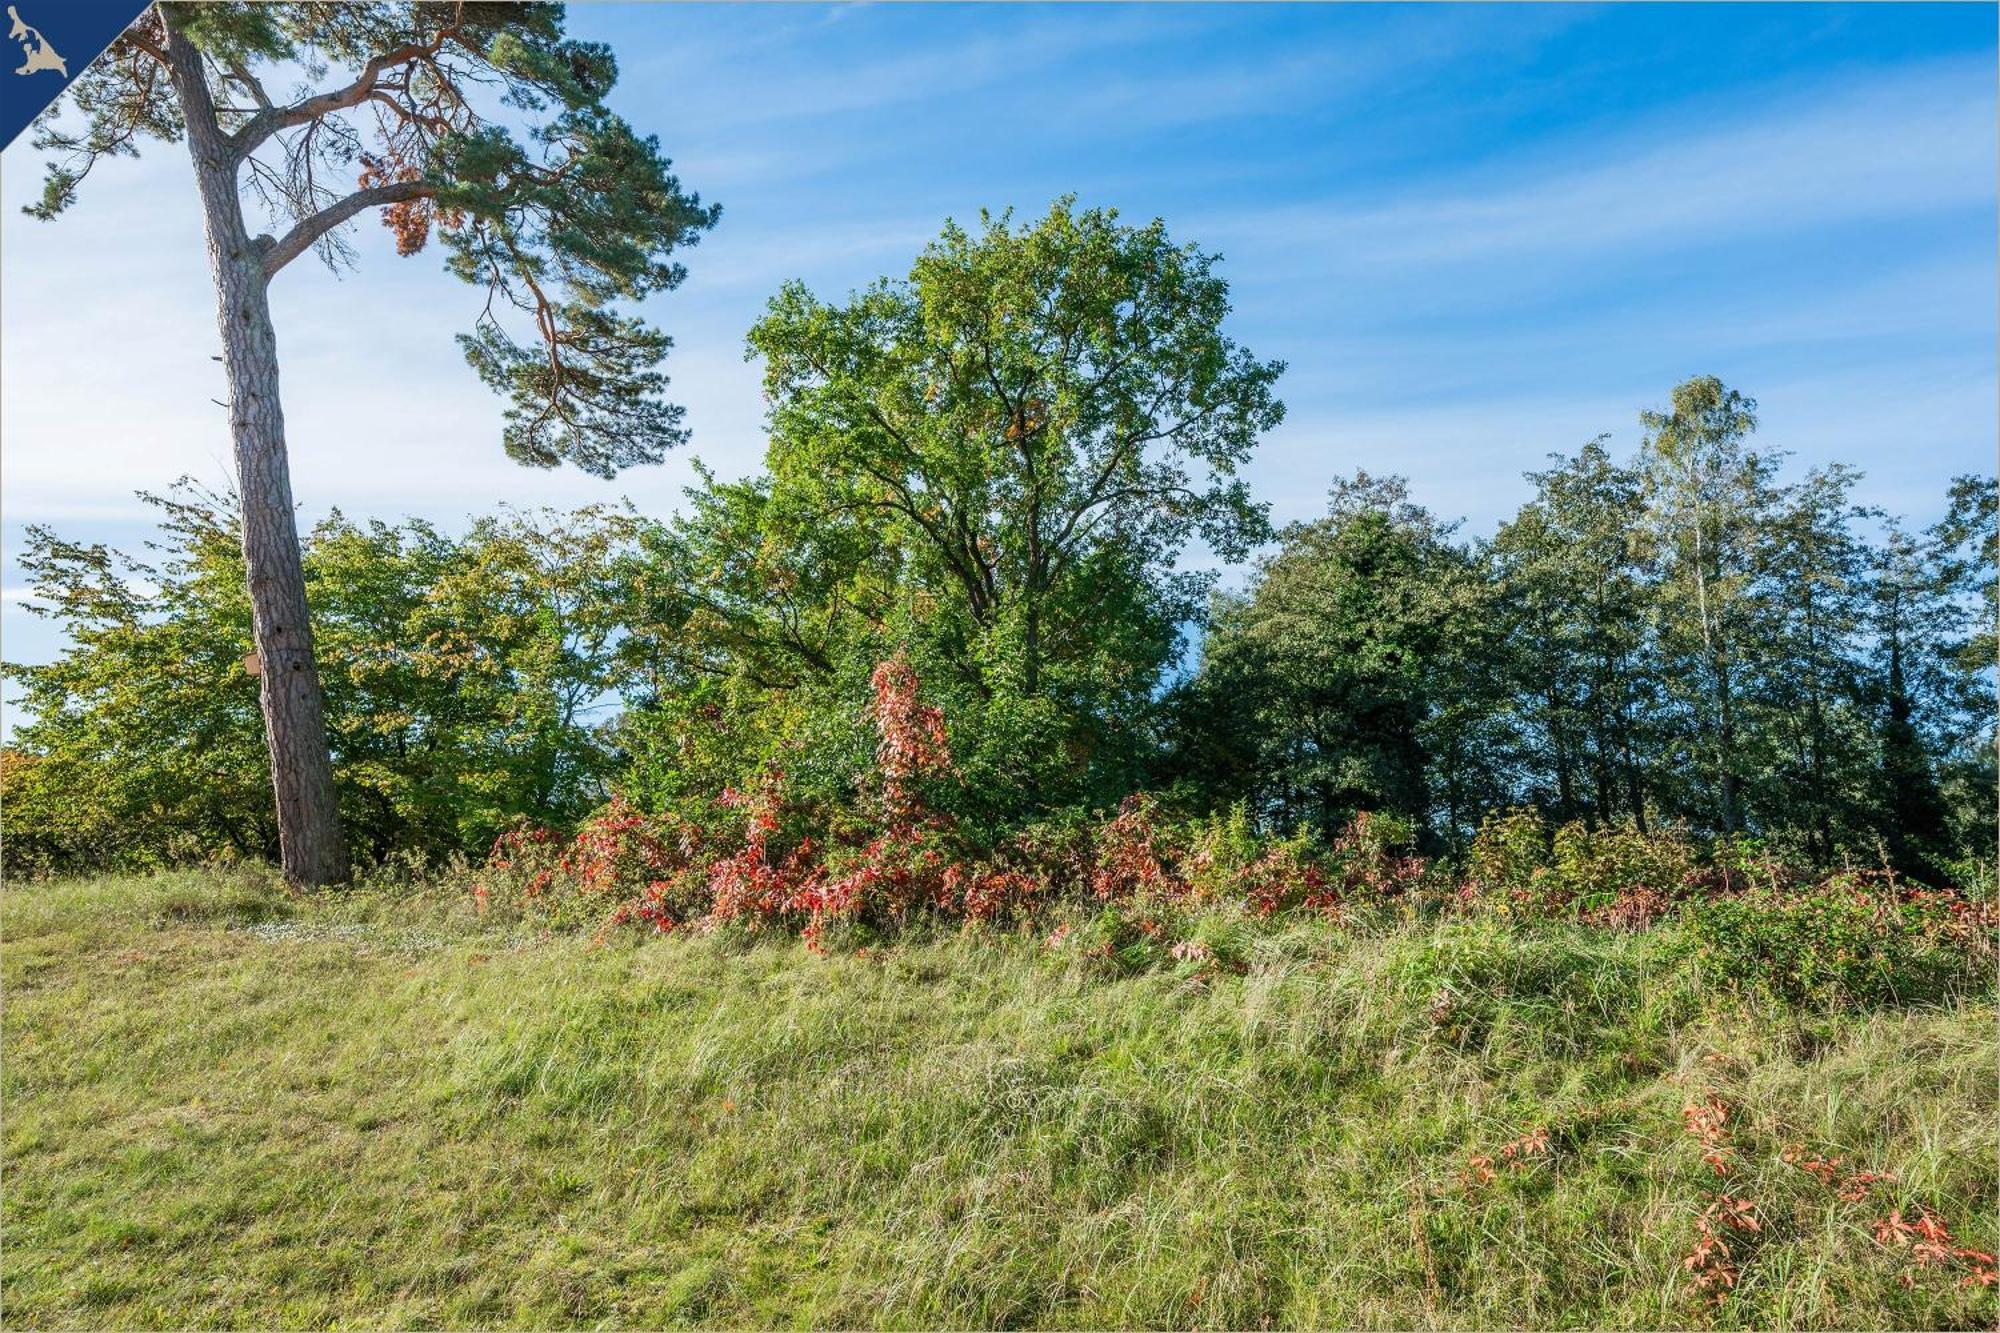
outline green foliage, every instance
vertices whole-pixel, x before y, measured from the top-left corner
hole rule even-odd
[[[26,715],[0,777],[0,809],[11,875],[66,868],[266,857],[276,848],[256,682],[243,668],[250,641],[250,617],[235,529],[215,497],[184,489],[170,496],[145,496],[161,514],[160,535],[148,560],[62,539],[49,529],[31,526],[19,560],[36,598],[25,609],[61,622],[72,645],[57,661],[37,666],[6,665]]]
[[[1871,685],[1878,711],[1879,760],[1870,794],[1884,811],[1882,835],[1896,864],[1910,874],[1930,874],[1951,851],[1953,824],[1979,829],[1964,845],[1983,847],[1991,823],[1995,740],[1991,657],[1981,658],[1982,646],[1991,644],[1992,571],[1965,560],[1965,546],[1984,552],[1992,538],[1980,536],[1982,523],[1990,531],[1991,490],[1962,477],[1953,490],[1951,516],[1920,540],[1893,523],[1874,559],[1870,620],[1877,670]],[[1954,812],[1943,779],[1956,778],[1961,807]],[[1974,616],[1965,615],[1965,601],[1976,597],[1980,605]]]
[[[150,6],[36,123],[34,145],[50,155],[42,198],[24,211],[49,220],[73,205],[79,184],[103,158],[136,155],[145,139],[180,140],[189,115],[167,74],[165,47],[185,39],[201,52],[224,149],[244,164],[242,194],[265,211],[280,236],[262,238],[269,267],[310,246],[335,267],[353,259],[341,223],[357,212],[380,207],[401,254],[415,254],[436,233],[447,252],[446,269],[488,293],[482,316],[460,342],[475,373],[508,400],[504,447],[519,462],[548,468],[566,462],[602,476],[659,458],[686,438],[682,409],[661,399],[669,337],[620,308],[678,286],[686,274],[676,257],[716,223],[720,211],[681,187],[656,139],[638,134],[605,104],[617,81],[617,64],[607,47],[566,37],[562,4],[392,3],[363,5],[206,3]],[[353,78],[286,104],[265,88],[304,70],[317,79],[341,64],[359,68]]]
[[[1849,1007],[1942,1003],[1991,983],[1994,960],[1991,906],[1927,893],[1888,893],[1851,874],[1807,888],[1766,888],[1694,902],[1681,917],[1676,955],[1688,957],[1707,985],[1765,993],[1788,1004]]]
[[[1280,551],[1260,565],[1251,596],[1221,599],[1203,646],[1202,672],[1173,704],[1182,755],[1173,770],[1209,799],[1248,799],[1262,817],[1283,828],[1305,821],[1330,836],[1359,811],[1392,810],[1423,825],[1432,822],[1432,783],[1446,794],[1446,828],[1475,812],[1487,790],[1478,756],[1483,743],[1478,702],[1487,677],[1476,650],[1475,627],[1487,618],[1490,595],[1466,553],[1449,543],[1451,528],[1408,500],[1403,483],[1360,475],[1335,487],[1328,518],[1286,530]]]
[[[1903,874],[1937,883],[1947,863],[1990,844],[1994,792],[1991,645],[1993,488],[1989,478],[1960,478],[1947,519],[1917,537],[1895,527],[1873,544],[1862,527],[1880,515],[1853,502],[1858,473],[1836,464],[1784,481],[1777,457],[1750,448],[1755,405],[1710,377],[1678,385],[1669,411],[1642,414],[1648,440],[1634,461],[1615,460],[1599,440],[1529,476],[1537,495],[1488,542],[1460,543],[1394,479],[1341,482],[1328,518],[1288,529],[1245,593],[1220,600],[1197,673],[1166,701],[1160,782],[1200,805],[1245,798],[1275,828],[1306,820],[1333,829],[1354,809],[1393,809],[1423,825],[1433,845],[1456,854],[1487,811],[1518,805],[1587,831],[1681,825],[1701,836],[1748,835],[1786,845],[1821,867],[1886,857]]]
[[[924,801],[977,861],[1015,856],[1024,838],[1084,829],[1140,790],[1162,797],[1171,876],[1267,880],[1270,901],[1291,901],[1307,873],[1401,881],[1402,843],[1453,859],[1494,902],[1557,904],[1604,924],[1650,925],[1701,872],[1750,873],[1725,862],[1744,838],[1811,868],[1883,862],[1924,883],[1983,882],[1992,800],[1993,482],[1959,478],[1944,522],[1869,543],[1853,471],[1835,464],[1785,482],[1775,458],[1750,448],[1754,404],[1710,377],[1680,384],[1629,462],[1595,442],[1529,476],[1536,494],[1489,542],[1467,542],[1390,477],[1337,480],[1324,518],[1287,527],[1240,594],[1179,566],[1191,542],[1240,558],[1271,535],[1237,473],[1281,414],[1276,375],[1224,334],[1228,290],[1203,250],[1063,199],[1037,222],[948,226],[909,271],[831,304],[793,284],[773,299],[748,344],[765,361],[771,441],[763,473],[737,482],[701,477],[671,521],[608,511],[485,519],[457,538],[423,525],[327,523],[305,544],[345,817],[374,856],[475,854],[522,818],[568,833],[612,796],[713,839],[732,824],[717,798],[782,774],[787,808],[848,851],[878,836],[870,681],[884,661],[907,662],[939,716],[952,767],[925,780]],[[179,499],[164,503],[163,565],[35,532],[25,566],[75,646],[56,663],[12,668],[30,718],[0,774],[17,869],[260,858],[271,846],[228,507]],[[525,208],[582,210],[562,227],[605,248],[534,271],[620,299],[674,279],[659,254],[590,212],[639,204],[561,199],[544,181]],[[573,71],[534,74],[571,113],[611,74],[582,52]],[[283,42],[278,20],[241,15],[204,41]],[[1398,850],[1354,859],[1365,829],[1394,829]],[[503,135],[467,180],[513,171]],[[618,171],[644,193],[670,189],[636,164]],[[1197,670],[1170,674],[1198,628]],[[564,429],[598,433],[582,406]],[[536,66],[534,44],[504,56]]]
[[[1196,536],[1225,557],[1240,556],[1265,534],[1264,516],[1235,475],[1261,434],[1283,417],[1271,387],[1282,367],[1257,361],[1222,333],[1228,292],[1209,255],[1172,241],[1159,221],[1139,228],[1062,200],[1031,226],[986,216],[975,233],[949,225],[901,281],[880,283],[835,306],[794,285],[779,293],[749,337],[751,352],[765,359],[772,439],[768,481],[706,488],[684,533],[693,573],[717,572],[699,587],[746,650],[744,668],[843,692],[900,644],[944,703],[975,815],[997,819],[1125,793],[1143,751],[1139,720],[1209,580],[1174,567]],[[724,556],[726,549],[755,562],[755,578]]]
[[[1487,649],[1513,684],[1514,747],[1524,760],[1526,792],[1555,819],[1629,820],[1644,828],[1653,776],[1642,765],[1658,723],[1649,704],[1658,695],[1657,665],[1647,650],[1652,609],[1648,569],[1636,536],[1645,511],[1643,488],[1634,470],[1613,460],[1600,437],[1570,457],[1554,456],[1547,471],[1529,474],[1537,495],[1498,530],[1488,552],[1501,615],[1488,628]]]
[[[1645,833],[1630,825],[1594,829],[1574,820],[1556,830],[1551,843],[1551,871],[1563,894],[1587,907],[1604,906],[1619,895],[1646,889],[1669,893],[1693,880],[1699,867],[1699,851],[1678,828]]]
[[[618,571],[640,522],[620,510],[586,510],[566,517],[512,515],[480,521],[458,539],[422,523],[357,525],[336,514],[307,535],[304,552],[346,826],[375,859],[404,851],[432,857],[479,853],[515,817],[573,823],[603,801],[618,763],[606,723],[628,670],[621,658],[624,586]],[[72,647],[50,664],[7,667],[28,712],[4,771],[4,824],[13,874],[97,865],[148,865],[268,857],[274,842],[248,615],[233,507],[228,499],[188,489],[150,499],[163,518],[149,563],[33,529],[21,561],[37,596],[29,609],[63,621]]]
[[[1481,891],[1502,895],[1545,910],[1577,910],[1589,916],[1634,895],[1657,896],[1662,904],[1700,887],[1701,872],[1712,863],[1727,863],[1731,855],[1729,843],[1702,849],[1680,827],[1643,832],[1631,825],[1593,828],[1576,819],[1554,828],[1537,810],[1520,808],[1489,814],[1473,838],[1466,858],[1469,880]]]

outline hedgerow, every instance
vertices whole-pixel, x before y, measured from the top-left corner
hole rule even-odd
[[[816,951],[920,924],[991,924],[1041,933],[1049,949],[1073,951],[1121,970],[1170,965],[1195,973],[1232,964],[1241,923],[1300,918],[1360,927],[1419,918],[1568,923],[1609,931],[1651,931],[1696,984],[1714,991],[1754,991],[1801,1006],[1859,1006],[1937,1001],[1976,985],[1993,967],[2000,918],[1991,899],[1914,884],[1883,868],[1808,874],[1747,839],[1703,845],[1682,831],[1559,825],[1523,809],[1489,817],[1458,867],[1417,856],[1409,823],[1389,813],[1361,813],[1333,839],[1262,831],[1241,805],[1224,816],[1178,817],[1152,795],[1134,794],[1097,818],[1028,825],[996,841],[982,841],[926,796],[960,781],[939,710],[925,703],[915,670],[900,656],[877,665],[868,717],[877,735],[873,782],[847,806],[804,799],[775,764],[748,790],[724,789],[702,825],[677,814],[651,815],[619,798],[568,835],[524,824],[499,836],[472,889],[481,912],[512,912],[546,927],[708,932],[723,929],[796,931]]]

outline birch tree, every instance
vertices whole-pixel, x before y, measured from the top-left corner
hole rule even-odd
[[[1773,462],[1745,447],[1756,426],[1755,402],[1710,376],[1699,376],[1675,386],[1669,412],[1642,412],[1645,439],[1640,464],[1646,476],[1653,539],[1663,578],[1661,612],[1669,654],[1679,657],[1698,755],[1718,797],[1713,817],[1721,833],[1732,834],[1742,828],[1743,792],[1748,764],[1743,749],[1742,657],[1756,639],[1754,588],[1760,536],[1772,499]]]

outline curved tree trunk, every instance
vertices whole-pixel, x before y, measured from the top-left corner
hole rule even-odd
[[[249,237],[242,216],[235,150],[218,126],[199,56],[180,30],[171,6],[161,6],[166,20],[169,64],[195,168],[218,304],[241,513],[242,538],[284,874],[289,883],[308,887],[340,882],[348,876],[309,620],[278,388],[278,365],[261,244]]]

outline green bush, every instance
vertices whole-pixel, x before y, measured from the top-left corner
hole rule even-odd
[[[1902,889],[1892,880],[1848,873],[1806,888],[1762,888],[1690,902],[1670,934],[1672,953],[1688,961],[1706,985],[1760,993],[1794,1004],[1833,1008],[1944,1002],[1991,976],[1994,953],[1994,913],[1988,905],[1928,891]]]

